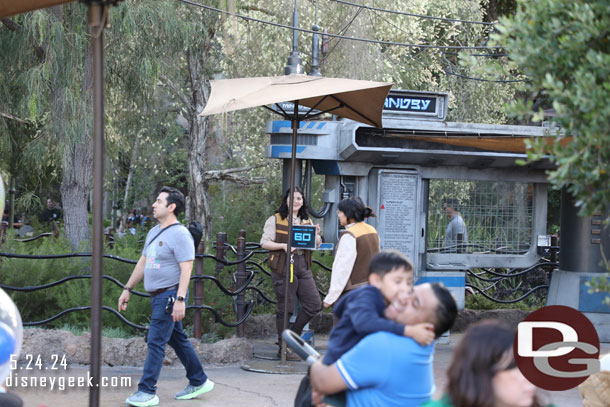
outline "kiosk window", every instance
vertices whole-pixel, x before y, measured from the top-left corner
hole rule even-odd
[[[530,247],[533,223],[532,215],[533,201],[533,184],[512,182],[447,180],[430,179],[429,184],[427,223],[427,251],[441,253],[525,254]]]

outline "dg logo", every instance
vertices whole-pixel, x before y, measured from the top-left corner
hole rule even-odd
[[[556,305],[544,307],[531,313],[523,322],[519,323],[514,344],[514,354],[517,365],[525,377],[533,384],[543,389],[553,391],[561,391],[573,388],[586,380],[589,375],[599,372],[600,368],[599,360],[600,346],[599,338],[594,326],[584,314],[570,307]]]

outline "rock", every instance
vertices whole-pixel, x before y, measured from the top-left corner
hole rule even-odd
[[[250,316],[245,323],[245,336],[248,338],[264,338],[272,336],[276,336],[276,327],[275,314],[267,314],[263,315]],[[328,334],[332,328],[333,322],[332,314],[327,312],[321,312],[315,316],[310,322],[310,328],[314,330],[314,333]]]
[[[58,330],[48,330],[36,328],[23,330],[23,344],[19,360],[20,363],[36,362],[39,356],[42,363],[50,366],[53,362],[59,363],[65,355],[66,364],[90,364],[90,334],[86,333],[80,336],[75,336],[71,332]],[[253,353],[253,346],[246,338],[235,338],[225,339],[213,344],[205,344],[191,337],[192,343],[203,364],[220,364],[239,363],[251,360]],[[102,338],[102,364],[110,366],[144,366],[147,350],[147,346],[142,337],[128,339],[116,338]],[[180,362],[172,348],[168,346],[164,365],[172,365]]]
[[[479,310],[465,309],[459,312],[458,317],[451,331],[454,332],[463,332],[471,324],[484,319],[497,319],[516,329],[518,323],[524,320],[529,315],[529,311],[514,309]]]
[[[275,336],[277,331],[275,323],[275,314],[266,314],[262,315],[253,315],[249,316],[245,323],[244,333],[247,338],[259,338],[264,337]]]

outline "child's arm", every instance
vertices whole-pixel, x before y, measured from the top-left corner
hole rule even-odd
[[[376,332],[383,331],[393,333],[400,336],[404,336],[405,326],[394,321],[384,318],[383,313],[386,305],[382,302],[378,305],[378,298],[372,290],[362,290],[356,297],[351,299],[350,303],[346,305],[346,307],[342,315],[351,319],[352,324],[358,334],[365,335]]]
[[[420,323],[415,325],[409,325],[405,326],[403,336],[411,337],[418,343],[423,346],[426,346],[431,344],[435,337],[434,330],[434,325],[431,323]]]

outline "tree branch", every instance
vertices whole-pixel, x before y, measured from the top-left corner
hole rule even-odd
[[[28,125],[32,125],[33,124],[31,121],[22,119],[11,114],[0,111],[0,117],[11,120],[16,121],[20,123]]]
[[[2,18],[1,21],[8,29],[14,32],[21,31],[23,27],[16,23],[12,20],[8,18]],[[32,45],[36,54],[38,58],[42,61],[44,60],[45,53],[42,47],[41,47],[37,45],[32,40]]]
[[[167,86],[185,105],[189,110],[194,111],[195,111],[195,107],[194,107],[192,102],[187,98],[186,97],[183,92],[180,91],[171,80],[166,77],[165,75],[161,74],[159,78],[163,84]]]
[[[205,180],[212,181],[228,181],[243,185],[257,184],[261,184],[266,182],[266,177],[251,177],[236,175],[233,174],[247,171],[264,166],[266,164],[258,164],[260,165],[241,167],[237,168],[233,168],[221,170],[213,170],[205,171],[203,175]]]

